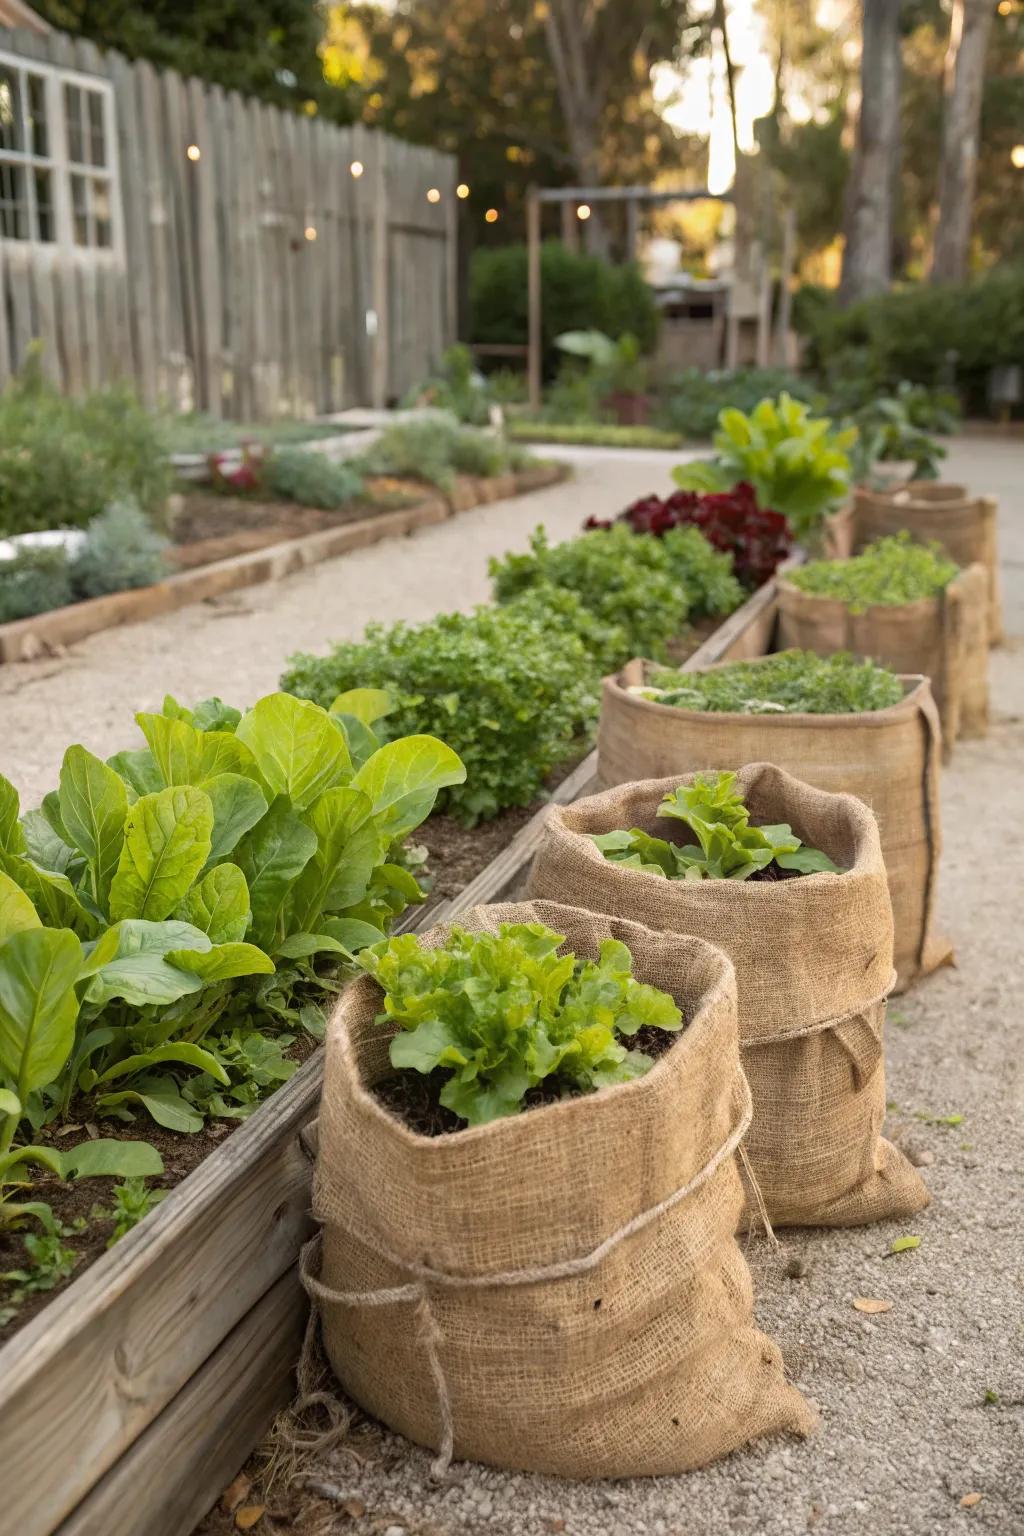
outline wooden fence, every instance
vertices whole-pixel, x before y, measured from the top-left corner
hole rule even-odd
[[[344,129],[107,52],[63,34],[0,30],[0,53],[31,70],[34,64],[77,73],[84,83],[108,81],[116,129],[111,135],[113,214],[110,249],[82,250],[69,240],[0,239],[0,385],[18,369],[32,340],[42,342],[44,371],[60,386],[74,393],[129,377],[147,403],[199,409],[239,419],[334,411],[353,404],[383,405],[424,375],[456,333],[455,163],[452,157],[357,126]],[[63,104],[69,75],[59,75],[54,100]]]

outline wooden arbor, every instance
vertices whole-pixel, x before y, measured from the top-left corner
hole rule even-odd
[[[625,202],[627,217],[627,253],[630,260],[635,253],[638,209],[640,204],[663,204],[682,201],[714,200],[732,202],[732,193],[714,194],[704,189],[658,189],[642,186],[625,187],[580,187],[534,188],[529,191],[527,203],[528,288],[528,367],[529,403],[531,410],[539,410],[541,403],[541,209],[543,204],[557,204],[563,207],[571,203],[588,206],[597,203]]]

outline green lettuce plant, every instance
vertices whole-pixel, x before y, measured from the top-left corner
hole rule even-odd
[[[849,559],[812,562],[789,573],[787,579],[800,590],[812,595],[836,599],[848,607],[851,613],[858,614],[873,606],[897,606],[936,596],[958,575],[958,566],[947,557],[939,543],[922,544],[914,541],[906,529],[896,534],[882,538],[865,548],[862,553]]]
[[[604,940],[597,962],[557,953],[565,938],[539,924],[503,924],[496,935],[453,928],[444,946],[426,950],[413,935],[400,936],[361,952],[358,963],[377,980],[385,995],[379,1022],[399,1026],[390,1046],[390,1060],[395,1069],[446,1073],[439,1102],[472,1126],[521,1111],[528,1092],[551,1078],[567,1092],[591,1091],[643,1075],[654,1064],[650,1056],[621,1044],[647,1025],[675,1031],[683,1027],[682,1015],[669,995],[633,979],[631,954],[622,942]]]
[[[682,489],[703,492],[727,491],[743,481],[753,486],[758,504],[778,511],[787,517],[797,540],[814,542],[826,516],[840,506],[851,488],[851,452],[858,438],[855,426],[834,431],[830,418],[812,416],[810,406],[783,391],[777,400],[763,399],[749,415],[731,407],[719,413],[719,427],[712,440],[717,456],[676,467],[672,477]]]
[[[903,698],[903,686],[898,676],[889,669],[840,651],[826,657],[794,648],[754,662],[736,662],[705,671],[653,670],[644,684],[631,687],[630,692],[659,704],[690,711],[765,715],[801,713],[816,714],[856,714],[891,707]]]
[[[653,837],[638,828],[595,835],[591,838],[608,861],[671,879],[692,880],[715,879],[746,880],[775,864],[778,869],[799,874],[840,871],[825,853],[805,846],[788,824],[751,826],[743,795],[735,790],[736,773],[722,772],[715,775],[696,775],[691,786],[682,785],[664,797],[655,815],[682,822],[696,837],[696,844],[679,844]]]

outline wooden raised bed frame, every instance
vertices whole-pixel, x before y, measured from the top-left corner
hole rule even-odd
[[[30,660],[104,630],[149,619],[228,592],[282,578],[300,570],[387,539],[405,535],[481,505],[527,493],[559,483],[569,472],[564,465],[542,465],[485,479],[461,476],[450,495],[435,494],[407,507],[382,512],[177,573],[154,585],[112,593],[31,617],[0,624],[0,663]]]
[[[0,1420],[3,1448],[5,1529],[29,1536],[186,1536],[213,1504],[290,1396],[307,1305],[296,1274],[299,1249],[310,1230],[311,1167],[298,1136],[317,1112],[323,1066],[319,1051],[138,1225],[0,1349]],[[517,895],[541,835],[546,809],[542,809],[455,899],[414,909],[406,926],[421,929],[476,904]],[[721,624],[684,664],[686,669],[762,654],[769,648],[776,614],[775,582],[771,581]],[[554,792],[552,801],[565,804],[592,790],[597,752],[590,753]]]

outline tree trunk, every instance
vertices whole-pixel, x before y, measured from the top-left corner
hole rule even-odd
[[[993,0],[954,0],[949,47],[946,55],[942,147],[939,184],[939,205],[930,278],[934,282],[959,282],[966,274],[977,167],[986,52],[995,8]]]
[[[846,196],[845,239],[839,301],[848,305],[890,287],[895,194],[899,157],[901,78],[900,0],[862,0],[861,98],[858,117],[855,149]]]
[[[548,0],[545,24],[549,50],[570,151],[582,187],[600,185],[599,143],[601,118],[604,104],[596,87],[588,59],[588,19],[586,15],[587,0]],[[609,236],[599,206],[595,206],[585,225],[585,239],[588,251],[606,256]]]
[[[725,0],[716,0],[714,24],[720,35],[726,70],[727,89],[731,124],[731,131],[734,153],[734,164],[738,166],[740,153],[738,138],[738,128],[736,90],[736,76],[731,51],[726,11]]]

